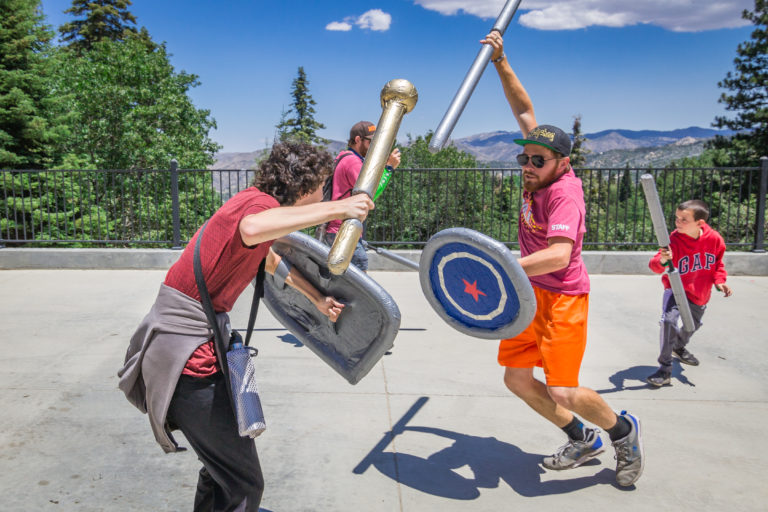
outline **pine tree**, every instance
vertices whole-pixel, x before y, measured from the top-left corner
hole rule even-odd
[[[50,49],[49,43],[53,36],[52,29],[43,23],[43,16],[39,9],[39,0],[2,0],[0,4],[0,168],[43,168],[48,160],[48,144],[53,134],[47,119],[46,106],[47,102],[46,63],[45,57]]]
[[[623,173],[620,181],[619,190],[619,201],[624,202],[631,197],[633,188],[632,184],[630,167],[627,161],[624,173]]]
[[[314,119],[315,109],[313,107],[316,103],[309,92],[309,83],[303,67],[299,67],[297,78],[293,80],[291,94],[293,99],[290,110],[282,113],[280,122],[276,125],[278,138],[280,140],[292,139],[310,143],[327,144],[328,140],[318,136],[315,132],[326,127]]]
[[[574,116],[573,131],[572,130],[573,140],[570,158],[570,162],[573,167],[583,167],[586,163],[586,155],[592,152],[583,146],[583,144],[587,139],[581,134],[581,115],[576,116]]]
[[[63,42],[68,42],[70,48],[79,52],[90,50],[94,43],[106,39],[114,41],[124,40],[129,34],[139,34],[134,26],[137,19],[126,9],[132,4],[131,0],[73,0],[72,7],[64,11],[80,18],[59,27]],[[148,37],[146,30],[142,30],[141,36]]]
[[[751,34],[751,39],[739,44],[737,48],[737,56],[734,60],[735,71],[727,73],[725,79],[718,83],[719,87],[732,92],[723,92],[718,102],[725,104],[728,111],[736,112],[736,118],[730,118],[723,116],[716,117],[713,126],[742,132],[730,138],[717,137],[710,146],[717,149],[726,149],[731,155],[732,165],[758,165],[759,158],[768,154],[768,0],[755,0],[755,8],[753,12],[744,9],[742,17],[755,25],[755,29]]]

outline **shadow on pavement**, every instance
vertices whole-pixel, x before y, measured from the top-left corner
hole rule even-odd
[[[659,368],[656,366],[638,365],[617,372],[610,376],[608,379],[614,387],[610,388],[595,390],[598,393],[605,394],[628,390],[651,389],[659,389],[652,386],[646,382],[646,378],[654,373]],[[695,387],[695,384],[688,379],[684,374],[684,369],[676,358],[673,363],[671,376],[683,384]],[[634,381],[638,384],[624,385],[627,381]]]
[[[305,346],[302,342],[291,333],[287,333],[278,337],[281,341],[285,343],[294,345],[294,347],[299,348]]]
[[[541,476],[548,472],[539,465],[543,455],[526,452],[511,444],[499,441],[495,438],[474,436],[437,428],[405,425],[426,402],[429,398],[421,397],[352,472],[362,474],[369,466],[373,466],[383,474],[409,487],[432,495],[459,500],[471,500],[479,498],[481,488],[497,488],[502,481],[521,496],[531,497],[567,493],[600,484],[615,485],[615,471],[607,468],[592,476],[542,481]],[[425,458],[405,453],[383,451],[395,437],[411,431],[429,434],[453,440],[452,445],[436,452]],[[455,471],[466,466],[472,472],[473,478],[464,476]],[[592,460],[584,466],[599,465],[600,460]]]

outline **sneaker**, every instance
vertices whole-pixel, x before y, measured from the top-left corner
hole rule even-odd
[[[683,348],[673,350],[673,354],[683,363],[690,365],[695,366],[699,365],[699,360],[691,353],[687,349],[683,347]]]
[[[643,449],[641,431],[641,425],[639,419],[629,414],[625,411],[621,411],[621,416],[631,423],[631,428],[630,433],[622,439],[617,440],[612,443],[616,451],[615,457],[617,461],[616,472],[616,480],[619,486],[629,486],[636,482],[642,474],[644,465]]]
[[[585,441],[576,441],[571,439],[564,445],[552,456],[544,457],[542,464],[545,468],[555,470],[563,470],[577,467],[590,459],[595,457],[604,451],[604,447],[601,439],[599,435],[600,429],[586,429],[587,434]]]
[[[660,369],[645,379],[651,385],[655,387],[659,387],[671,384],[670,373],[662,369]]]

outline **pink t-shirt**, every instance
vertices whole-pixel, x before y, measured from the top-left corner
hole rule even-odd
[[[589,277],[581,256],[583,237],[586,231],[585,222],[585,206],[581,181],[570,168],[564,175],[548,186],[533,193],[524,192],[523,201],[520,214],[518,236],[522,257],[548,247],[548,239],[552,237],[565,237],[574,241],[569,264],[566,268],[547,274],[530,277],[531,284],[540,288],[566,295],[577,295],[588,293],[590,289]]]
[[[363,157],[351,149],[346,149],[339,154],[338,158],[338,162],[334,172],[333,181],[333,185],[332,200],[342,199],[349,196],[356,183],[361,171],[363,164]],[[342,223],[342,220],[333,220],[328,223],[326,230],[327,233],[337,233]],[[346,152],[347,156],[343,156]]]

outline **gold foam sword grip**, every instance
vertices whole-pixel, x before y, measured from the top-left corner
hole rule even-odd
[[[360,173],[351,194],[366,193],[372,198],[380,181],[393,146],[403,116],[414,108],[418,100],[417,89],[406,79],[394,79],[385,84],[381,92],[381,103],[383,111]],[[335,275],[342,275],[348,267],[363,228],[362,223],[356,219],[347,219],[342,224],[328,255],[327,265],[330,272]]]

